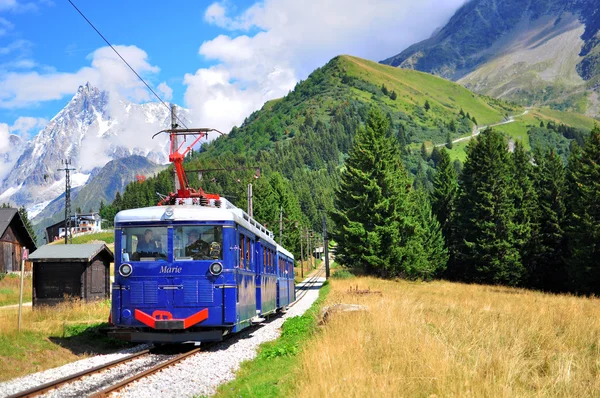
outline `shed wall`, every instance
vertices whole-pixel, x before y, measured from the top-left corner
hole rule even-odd
[[[85,269],[85,264],[73,262],[71,263],[34,263],[33,282],[33,304],[56,304],[64,300],[65,295],[75,298],[83,298],[82,294],[83,276]]]
[[[109,273],[109,264],[98,256],[91,263],[86,270],[86,285],[85,289],[86,295],[86,300],[101,300],[109,297],[108,283],[110,278]]]

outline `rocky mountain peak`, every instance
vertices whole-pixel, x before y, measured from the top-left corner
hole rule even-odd
[[[564,110],[576,111],[594,116],[600,114],[598,106],[581,100],[581,92],[597,90],[600,82],[600,3],[596,0],[539,0],[533,1],[507,0],[470,0],[460,8],[445,26],[428,39],[411,46],[398,54],[381,62],[385,64],[432,73],[456,81],[477,92],[495,97],[505,98],[527,105],[549,105]]]
[[[103,166],[112,159],[118,159],[134,155],[144,156],[153,162],[160,164],[168,162],[168,145],[164,142],[149,139],[153,133],[169,127],[170,119],[170,110],[154,103],[134,104],[123,99],[117,98],[87,82],[79,87],[73,97],[39,134],[24,146],[24,150],[8,174],[0,184],[0,197],[17,205],[31,206],[46,202],[59,195],[64,189],[64,172],[60,172],[62,159],[69,158],[75,171],[73,181],[83,185],[87,180],[91,170]],[[189,123],[187,110],[178,107],[178,116]]]

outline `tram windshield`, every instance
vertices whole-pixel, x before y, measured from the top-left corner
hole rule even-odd
[[[203,225],[201,226],[190,226],[178,227],[174,229],[174,252],[175,260],[207,260],[222,259],[222,226],[209,226]]]
[[[166,227],[130,227],[128,228],[122,228],[121,242],[122,254],[122,261],[146,261],[167,260],[168,234]]]

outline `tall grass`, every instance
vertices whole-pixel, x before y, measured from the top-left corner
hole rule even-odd
[[[0,306],[18,304],[20,291],[20,275],[16,274],[9,274],[0,280]],[[29,303],[32,299],[32,280],[31,276],[27,276],[24,278],[23,301]]]
[[[348,280],[334,280],[327,303],[367,304],[369,312],[339,313],[331,316],[312,346],[303,352],[301,369],[296,376],[296,392],[304,396],[463,396],[486,397],[550,396],[587,397],[600,395],[600,303],[599,299],[546,294],[508,288],[458,284],[445,282],[417,283],[383,281],[371,278],[355,278]],[[383,295],[358,295],[348,292],[349,286],[381,291]]]
[[[0,381],[61,365],[81,358],[70,350],[62,347],[55,342],[64,337],[68,337],[72,334],[70,331],[73,325],[82,324],[92,325],[106,322],[110,309],[110,304],[107,300],[103,302],[85,303],[77,300],[68,302],[52,307],[42,307],[33,309],[29,307],[23,308],[22,331],[18,333],[18,312],[17,308],[0,309],[0,370]]]

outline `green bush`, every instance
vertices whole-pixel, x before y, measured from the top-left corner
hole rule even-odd
[[[332,274],[331,277],[334,279],[348,279],[355,278],[355,276],[353,273],[346,269],[341,269]]]

